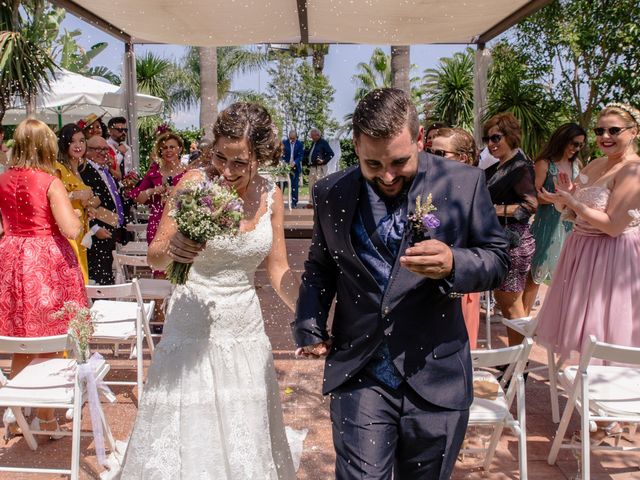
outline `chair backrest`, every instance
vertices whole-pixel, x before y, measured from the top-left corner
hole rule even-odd
[[[630,347],[606,343],[598,341],[594,335],[590,335],[583,343],[582,353],[580,361],[580,371],[586,371],[593,358],[611,362],[629,365],[640,365],[640,348]]]
[[[0,336],[0,352],[10,354],[35,354],[59,352],[73,349],[73,344],[69,334],[63,334],[61,335],[42,337],[12,337]]]
[[[134,298],[136,294],[134,288],[133,284],[138,282],[134,278],[131,282],[122,284],[110,285],[86,285],[86,292],[89,299],[107,299],[130,298]]]
[[[530,339],[526,339],[521,344],[509,347],[486,350],[475,350],[471,351],[473,366],[477,368],[489,368],[513,363],[519,360],[528,343],[532,343]]]
[[[114,252],[114,258],[116,263],[117,275],[116,282],[122,283],[126,282],[129,278],[127,267],[149,267],[147,257],[143,255],[130,255],[117,252]]]

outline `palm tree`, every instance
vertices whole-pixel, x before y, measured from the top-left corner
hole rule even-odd
[[[218,56],[216,47],[199,47],[198,51],[200,90],[200,128],[207,132],[212,132],[218,113],[218,90],[220,86],[218,75]]]
[[[322,74],[323,72],[326,56],[329,52],[329,44],[320,43],[318,44],[306,44],[301,43],[297,44],[289,44],[289,52],[295,57],[312,57],[312,64],[315,74]]]
[[[266,53],[259,51],[253,51],[239,46],[230,46],[215,48],[215,66],[214,57],[211,52],[207,52],[206,58],[201,58],[200,49],[196,47],[190,47],[182,62],[184,85],[189,85],[189,91],[182,91],[182,100],[184,105],[193,105],[200,101],[201,109],[201,127],[208,131],[213,124],[212,119],[206,120],[206,126],[202,122],[202,105],[209,105],[205,113],[211,114],[218,102],[236,99],[239,93],[231,90],[232,80],[236,75],[258,70],[266,65],[269,57]],[[203,92],[203,85],[201,71],[202,64],[209,68],[211,73],[204,72],[204,76],[207,81],[207,89]],[[216,90],[217,100],[209,90]],[[216,72],[215,78],[212,72]]]
[[[108,46],[108,42],[100,42],[93,45],[87,50],[83,49],[77,42],[75,38],[81,36],[82,32],[78,29],[71,31],[65,29],[64,33],[58,37],[55,41],[57,48],[52,48],[51,52],[51,56],[55,58],[59,49],[59,66],[67,70],[83,75],[91,77],[101,77],[114,84],[118,85],[122,82],[119,76],[104,66],[99,66],[91,67],[90,64],[96,56],[103,52]]]
[[[398,88],[410,94],[410,80],[409,75],[411,66],[410,63],[410,46],[391,46],[391,61],[392,81],[392,85],[394,88]]]
[[[426,99],[430,106],[430,115],[433,119],[469,130],[473,130],[473,76],[474,58],[472,49],[468,49],[464,52],[458,52],[449,58],[441,58],[439,65],[435,68],[426,70],[423,79],[426,92]]]
[[[558,122],[558,114],[560,110],[550,97],[529,71],[522,56],[516,52],[506,42],[501,42],[493,47],[492,54],[494,61],[489,73],[488,86],[489,92],[485,119],[500,112],[510,111],[519,120],[523,134],[522,141],[522,149],[531,156],[535,156],[541,148]]]
[[[355,102],[359,102],[367,93],[376,88],[390,87],[392,82],[391,65],[391,58],[380,48],[376,48],[373,52],[368,63],[360,62],[357,66],[358,73],[352,76],[352,80],[356,83],[357,87],[354,97]]]
[[[353,99],[358,103],[367,93],[376,88],[391,87],[393,82],[392,65],[392,56],[386,53],[380,48],[376,48],[373,52],[368,63],[361,62],[357,66],[358,72],[351,79],[358,85]],[[422,96],[422,89],[420,85],[420,79],[417,77],[410,77],[409,80],[411,97],[414,103],[418,104]],[[412,65],[409,70],[414,69]]]
[[[55,64],[46,51],[40,45],[38,40],[42,38],[43,25],[41,19],[45,6],[45,1],[33,1],[21,8],[21,0],[15,0],[0,4],[0,122],[7,108],[16,97],[20,97],[28,107],[28,113],[33,114],[35,95],[49,84],[49,79],[54,73],[56,68]],[[24,12],[24,19],[20,14]]]

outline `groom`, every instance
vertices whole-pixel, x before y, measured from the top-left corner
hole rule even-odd
[[[423,131],[410,97],[401,90],[388,88],[371,91],[358,105],[353,116],[353,142],[360,164],[319,181],[313,190],[315,211],[313,240],[305,268],[293,327],[299,356],[326,356],[323,393],[330,394],[337,479],[392,479],[398,480],[449,479],[465,433],[472,396],[472,371],[468,340],[458,297],[450,294],[489,290],[499,285],[508,268],[507,244],[488,193],[482,171],[423,152]],[[437,220],[415,228],[408,218],[415,210],[418,195],[424,204],[431,194]],[[335,311],[330,335],[327,324],[329,311],[335,296]]]

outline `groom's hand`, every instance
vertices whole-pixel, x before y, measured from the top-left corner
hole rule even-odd
[[[328,353],[330,348],[330,341],[308,345],[296,349],[295,354],[296,357],[315,358],[325,357]]]
[[[453,254],[450,248],[444,243],[438,240],[431,239],[420,242],[405,250],[405,255],[400,258],[400,262],[402,266],[417,274],[433,279],[442,279],[447,277],[451,274],[453,267]]]

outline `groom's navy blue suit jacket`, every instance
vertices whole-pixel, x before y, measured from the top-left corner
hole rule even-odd
[[[441,225],[429,231],[431,238],[442,241],[451,247],[454,259],[454,276],[444,280],[427,279],[400,266],[399,258],[410,244],[410,229],[406,227],[398,258],[395,262],[387,288],[382,292],[371,273],[362,263],[355,251],[351,239],[351,230],[364,180],[358,166],[328,176],[316,183],[313,193],[315,209],[313,240],[305,266],[294,324],[294,336],[298,346],[314,344],[332,337],[333,341],[325,366],[323,393],[327,394],[358,373],[369,361],[385,337],[394,365],[407,383],[425,400],[442,407],[462,410],[468,408],[472,400],[472,374],[468,340],[459,298],[449,298],[449,292],[463,293],[490,290],[500,284],[509,267],[508,244],[497,218],[481,170],[422,152],[419,156],[419,167],[408,194],[408,213],[414,212],[418,194],[425,200],[430,193]],[[335,296],[335,311],[330,336],[328,332],[328,314]]]

